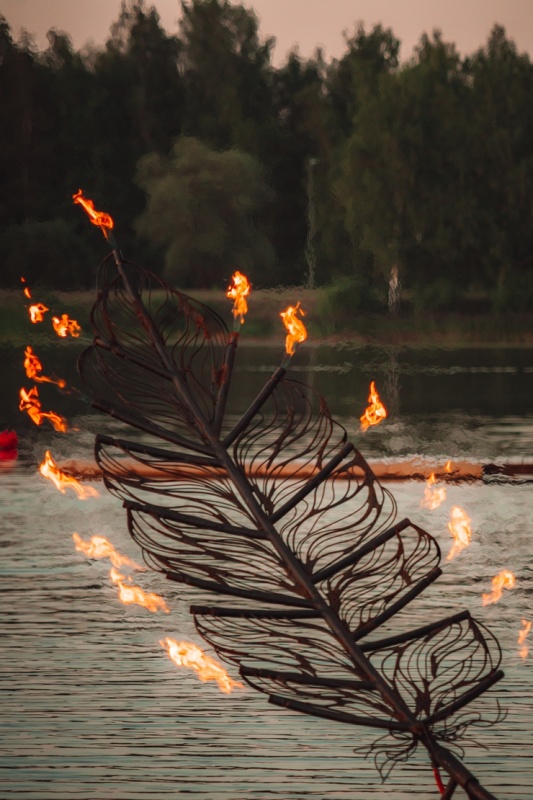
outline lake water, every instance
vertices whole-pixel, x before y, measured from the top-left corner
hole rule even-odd
[[[30,386],[22,370],[22,349],[0,347],[3,387],[0,396],[0,427],[16,427],[21,440],[18,462],[0,462],[1,630],[2,725],[0,735],[0,797],[40,800],[160,800],[165,797],[210,800],[397,799],[438,797],[425,750],[395,770],[383,785],[371,761],[353,749],[372,740],[369,731],[300,715],[269,705],[265,697],[245,688],[224,696],[213,683],[201,683],[190,670],[175,668],[158,643],[165,635],[202,644],[187,609],[199,596],[150,572],[135,574],[137,584],[164,597],[172,613],[153,614],[136,606],[121,606],[109,577],[109,562],[90,560],[74,549],[72,532],[88,540],[94,533],[106,536],[120,552],[140,561],[140,553],[129,537],[119,501],[101,491],[99,497],[83,501],[61,493],[36,470],[47,448],[57,458],[90,457],[94,433],[110,429],[110,421],[91,411],[82,395],[60,395],[52,386],[41,391],[44,406],[67,416],[71,429],[66,435],[35,426],[17,410],[19,385]],[[529,349],[407,350],[344,347],[301,347],[292,366],[296,376],[319,390],[369,460],[422,456],[441,467],[445,458],[482,462],[533,462],[533,351]],[[443,558],[444,575],[426,591],[413,614],[412,625],[423,624],[429,615],[467,608],[499,638],[506,678],[493,688],[508,716],[496,726],[477,731],[477,744],[466,745],[464,761],[485,787],[502,800],[530,800],[533,796],[533,631],[529,658],[521,659],[516,642],[522,619],[533,620],[533,486],[525,480],[520,483],[473,483],[449,485],[446,502],[433,512],[419,507],[425,484],[414,481],[389,485],[398,504],[398,519],[407,516],[436,536],[446,556],[451,542],[446,524],[452,504],[464,507],[472,520],[472,545],[451,562]],[[243,347],[239,354],[232,410],[240,411],[282,358],[279,348]],[[70,342],[41,348],[34,346],[46,369],[76,384],[75,360],[81,346]],[[357,426],[372,378],[392,414],[384,424],[360,437]],[[482,607],[481,594],[490,590],[492,576],[505,567],[517,574],[516,588],[506,592],[499,603]]]

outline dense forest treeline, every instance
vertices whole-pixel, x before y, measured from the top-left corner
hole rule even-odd
[[[390,29],[354,27],[342,57],[327,64],[319,51],[307,61],[293,51],[279,68],[271,63],[273,40],[261,37],[257,17],[242,5],[224,0],[183,0],[178,35],[165,33],[155,9],[143,0],[127,0],[103,47],[75,52],[67,33],[50,30],[48,49],[38,52],[29,34],[14,42],[8,20],[0,16],[0,171],[4,185],[0,198],[0,286],[15,287],[23,273],[29,282],[61,288],[91,287],[104,244],[70,197],[79,187],[114,218],[123,252],[184,288],[222,286],[236,268],[245,271],[256,286],[295,285],[328,286],[344,308],[378,309],[396,302],[399,285],[416,309],[446,309],[477,301],[494,310],[533,310],[533,65],[497,25],[481,50],[464,58],[436,32],[423,36],[411,61],[399,64],[399,42]]]

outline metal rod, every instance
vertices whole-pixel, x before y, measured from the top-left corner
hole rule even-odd
[[[222,383],[220,387],[216,402],[213,423],[213,428],[216,434],[220,435],[224,414],[226,407],[228,393],[234,366],[236,350],[239,338],[239,333],[235,331],[230,333],[225,355],[222,374]]]
[[[311,608],[311,604],[306,600],[302,598],[289,596],[261,590],[247,590],[188,575],[175,570],[163,570],[166,578],[175,582],[180,582],[200,588],[219,593],[248,599],[285,605],[291,605],[300,608]]]
[[[313,609],[306,610],[292,609],[245,609],[203,605],[193,605],[191,608],[192,613],[224,618],[230,618],[235,617],[253,619],[297,619],[320,618],[319,613]]]
[[[247,410],[226,437],[222,443],[225,448],[229,447],[235,440],[240,433],[245,429],[250,421],[262,406],[275,389],[278,383],[284,378],[287,370],[283,367],[278,367],[264,386]]]
[[[343,461],[348,454],[354,450],[353,443],[347,443],[336,456],[333,457],[304,487],[293,495],[291,499],[270,516],[271,522],[275,523],[280,519],[310,493],[331,474],[336,467]]]
[[[412,725],[407,722],[396,721],[355,715],[320,706],[315,706],[296,700],[273,694],[269,694],[269,702],[284,707],[304,713],[340,722],[384,729],[391,731],[395,730],[397,731],[412,732]]]
[[[442,573],[441,567],[436,567],[416,584],[397,601],[389,606],[386,610],[368,622],[358,628],[354,635],[354,640],[356,641],[365,636],[370,632],[381,625],[415,598],[429,585],[437,579]]]
[[[210,519],[182,513],[172,509],[154,504],[144,503],[140,503],[136,501],[124,500],[123,507],[130,511],[135,511],[153,516],[176,521],[195,528],[203,528],[207,530],[214,531],[250,538],[265,540],[267,538],[264,532],[254,529],[241,528],[224,523],[218,523],[210,520]]]
[[[355,690],[378,691],[374,683],[370,681],[317,677],[303,673],[279,671],[263,668],[245,667],[240,668],[240,674],[244,677],[263,677],[269,679],[300,684],[321,687],[328,687],[354,689]]]
[[[360,647],[363,652],[369,652],[390,647],[399,644],[403,644],[413,639],[416,639],[434,631],[462,621],[471,617],[470,612],[466,610],[450,616],[398,635],[392,636],[366,643],[361,644]]]
[[[367,542],[360,548],[327,567],[320,570],[313,575],[312,579],[315,584],[320,582],[343,570],[345,567],[350,566],[371,551],[395,536],[410,525],[410,520],[406,518]]]
[[[444,792],[441,796],[440,800],[451,800],[456,788],[457,788],[458,784],[452,777],[446,787]]]
[[[160,448],[150,446],[142,443],[121,439],[99,434],[98,437],[99,442],[108,446],[113,446],[125,452],[133,452],[151,456],[157,458],[201,466],[216,467],[220,467],[220,465],[215,459],[195,455],[190,453],[177,452]]]
[[[431,725],[449,716],[475,699],[498,681],[504,677],[503,671],[498,670],[492,675],[487,677],[479,682],[471,689],[463,694],[450,704],[442,708],[436,713],[429,717],[427,724]]]

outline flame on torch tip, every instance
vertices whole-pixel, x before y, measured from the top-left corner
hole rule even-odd
[[[80,204],[85,210],[93,224],[103,229],[107,229],[111,230],[114,226],[114,222],[111,216],[104,212],[96,211],[92,200],[85,198],[81,189],[79,189],[72,197],[74,204]]]
[[[31,346],[27,346],[24,353],[25,356],[24,365],[27,377],[37,382],[47,382],[55,384],[61,388],[66,387],[66,381],[62,379],[56,379],[39,375],[43,368],[41,362],[33,351]]]
[[[81,329],[80,325],[78,324],[76,320],[71,320],[67,314],[62,314],[61,318],[55,317],[52,318],[52,323],[54,330],[58,336],[64,338],[70,335],[75,338],[79,337]]]
[[[44,460],[40,465],[39,469],[42,475],[52,481],[58,490],[64,494],[68,488],[72,489],[77,495],[79,499],[85,499],[99,496],[99,492],[94,487],[84,487],[75,479],[61,472],[51,455],[50,451],[46,451]]]
[[[232,679],[222,665],[204,653],[201,648],[191,642],[179,641],[167,637],[159,643],[166,651],[173,662],[178,666],[188,667],[193,669],[202,682],[215,680],[222,692],[228,694],[232,692],[234,688],[243,688],[242,684]]]
[[[370,385],[368,400],[369,404],[362,416],[360,418],[361,429],[364,433],[370,426],[374,426],[378,424],[387,417],[387,411],[380,398],[376,390],[375,383],[373,380]]]
[[[41,403],[38,397],[38,391],[37,387],[32,387],[29,392],[22,388],[20,390],[20,394],[19,411],[26,411],[34,423],[40,427],[44,419],[48,419],[56,431],[65,433],[67,429],[66,420],[62,417],[54,412],[45,412],[41,411]]]
[[[83,553],[89,558],[97,559],[108,558],[115,567],[128,566],[138,570],[144,570],[144,567],[140,566],[135,562],[127,557],[119,553],[105,537],[98,535],[93,535],[88,542],[82,539],[76,531],[71,535],[75,543],[76,550]]]
[[[31,299],[31,292],[29,288],[26,283],[25,277],[21,277],[20,279],[22,284],[24,284],[23,292],[25,296],[29,299]]]
[[[523,627],[519,632],[518,637],[518,644],[520,647],[519,653],[522,659],[526,659],[528,655],[529,651],[529,647],[525,643],[527,637],[530,631],[532,626],[532,622],[522,618],[521,622]]]
[[[295,351],[295,344],[303,342],[307,337],[307,331],[302,321],[295,315],[299,312],[301,316],[305,316],[305,312],[300,306],[300,300],[295,306],[289,306],[284,311],[280,312],[280,316],[287,331],[286,341],[285,346],[287,355],[292,356]]]
[[[242,324],[244,323],[246,314],[248,310],[248,306],[246,298],[250,293],[251,287],[246,276],[236,270],[232,277],[233,284],[229,286],[226,294],[228,298],[234,300],[233,311],[234,319]]]
[[[144,592],[141,588],[130,583],[125,583],[126,580],[130,580],[116,570],[113,566],[109,574],[112,582],[118,586],[119,592],[119,598],[122,603],[126,605],[131,604],[136,604],[152,612],[156,612],[160,610],[170,614],[170,610],[162,597],[154,593],[148,592]]]
[[[427,481],[423,498],[420,502],[420,507],[425,507],[431,510],[434,510],[439,507],[446,498],[446,490],[444,486],[440,487],[433,486],[436,482],[435,474],[432,472]]]
[[[505,569],[492,578],[492,591],[489,593],[484,593],[482,596],[482,603],[484,606],[490,604],[498,602],[502,595],[504,589],[510,589],[514,588],[516,581],[514,574],[510,571]]]
[[[450,552],[448,553],[447,560],[451,560],[460,552],[469,545],[472,533],[470,525],[471,520],[463,509],[457,506],[451,508],[450,516],[450,520],[448,524],[448,528],[454,539]]]
[[[41,303],[37,303],[30,306],[29,311],[30,318],[32,323],[37,323],[42,322],[44,318],[44,314],[50,309]]]

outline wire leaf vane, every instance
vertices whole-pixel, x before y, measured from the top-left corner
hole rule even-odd
[[[383,775],[421,744],[427,749],[432,766],[448,775],[443,796],[450,798],[458,785],[472,798],[493,798],[461,762],[456,742],[474,724],[492,724],[500,716],[497,702],[481,695],[502,677],[498,642],[465,611],[410,630],[410,605],[441,574],[438,542],[409,519],[397,521],[394,499],[379,483],[341,425],[333,421],[325,401],[309,387],[288,377],[285,367],[277,368],[242,417],[227,414],[228,398],[239,389],[232,379],[239,333],[230,332],[217,313],[170,287],[163,280],[126,262],[116,249],[100,267],[98,297],[92,312],[94,343],[82,354],[78,368],[92,395],[94,406],[142,433],[129,439],[97,435],[96,457],[108,489],[124,502],[131,536],[143,549],[147,563],[171,579],[212,593],[212,604],[191,607],[198,630],[222,658],[236,664],[243,679],[280,706],[331,720],[376,728],[376,740],[369,749]]]

